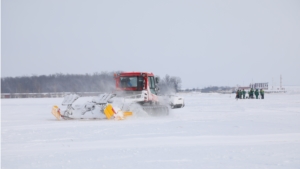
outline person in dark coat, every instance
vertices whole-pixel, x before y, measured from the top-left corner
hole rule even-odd
[[[260,90],[261,99],[264,99],[264,91],[265,90],[261,89]]]
[[[243,99],[245,99],[246,91],[243,89],[242,93],[243,97]]]
[[[258,99],[259,92],[257,88],[255,91],[256,100],[257,99]]]
[[[239,98],[242,99],[242,92],[243,91],[239,90]]]
[[[237,90],[236,93],[236,99],[238,99],[239,95],[239,90]]]
[[[253,99],[253,92],[254,92],[252,87],[250,90],[250,98]]]

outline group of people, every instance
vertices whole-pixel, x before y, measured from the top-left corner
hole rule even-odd
[[[243,88],[243,90],[237,90],[236,95],[236,99],[246,99],[244,98],[254,99],[254,94],[257,100],[259,95],[261,96],[261,99],[264,99],[264,90],[262,89],[258,90],[257,88],[254,92],[254,90],[252,87],[248,92],[248,97],[246,97],[246,92]]]

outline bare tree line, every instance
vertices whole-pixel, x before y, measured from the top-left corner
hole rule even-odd
[[[111,90],[114,85],[113,73],[109,72],[101,72],[103,73],[85,74],[58,74],[35,76],[9,77],[1,78],[1,93],[40,93],[61,92],[88,92],[101,91],[106,92]]]
[[[115,88],[114,72],[100,72],[102,73],[86,74],[61,74],[61,73],[49,75],[42,75],[38,76],[34,75],[33,76],[11,77],[7,77],[1,78],[1,93],[41,93],[64,92],[112,92]],[[163,78],[160,78],[160,83],[157,85],[160,89],[160,93],[166,94],[171,91],[175,92],[180,90],[181,84],[181,79],[178,77],[174,77],[167,75]]]
[[[165,94],[176,93],[179,91],[180,91],[181,87],[181,78],[179,77],[173,76],[169,76],[168,74],[163,78],[161,79],[158,85],[159,89],[159,91],[161,94]]]

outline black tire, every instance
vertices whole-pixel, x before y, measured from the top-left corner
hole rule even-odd
[[[175,107],[172,103],[171,105],[171,109],[174,109]]]

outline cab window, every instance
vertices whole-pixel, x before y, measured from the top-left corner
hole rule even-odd
[[[120,87],[123,88],[136,88],[138,90],[142,90],[143,88],[143,77],[141,76],[123,76],[125,77],[120,77]]]
[[[151,93],[156,94],[155,90],[155,86],[154,77],[152,76],[153,77],[148,77],[148,82]]]

